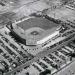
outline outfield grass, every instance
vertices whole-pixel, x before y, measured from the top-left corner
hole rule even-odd
[[[44,18],[33,18],[22,22],[18,24],[17,25],[21,27],[25,30],[30,28],[33,27],[39,27],[45,29],[45,30],[50,29],[59,25],[56,24],[54,23],[53,22],[48,20]]]

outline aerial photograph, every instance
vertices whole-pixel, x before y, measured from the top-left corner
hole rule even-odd
[[[0,0],[0,75],[75,75],[75,0]]]

